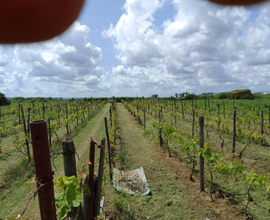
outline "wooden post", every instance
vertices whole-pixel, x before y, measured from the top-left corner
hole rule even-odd
[[[223,99],[223,115],[225,119],[225,103]]]
[[[269,106],[269,114],[268,112],[269,118],[269,122],[268,122],[270,126],[270,104]],[[269,128],[269,130],[270,130],[270,129]]]
[[[34,160],[36,176],[35,178],[37,182],[38,194],[40,211],[42,220],[57,220],[56,214],[55,201],[53,183],[53,172],[51,168],[50,153],[48,143],[48,137],[47,130],[46,121],[42,120],[41,121],[37,121],[30,123],[31,133],[31,137],[33,149]]]
[[[163,145],[162,133],[162,129],[160,127],[159,132],[158,136],[159,134],[160,143],[160,147],[164,146]],[[161,113],[160,111],[159,114],[159,124],[161,121],[161,115],[160,117]]]
[[[43,120],[45,120],[45,111],[44,100],[42,104],[43,108],[42,106],[43,112]]]
[[[201,150],[204,146],[204,117],[200,116],[198,120],[199,120],[199,144]],[[201,155],[200,158],[200,192],[204,191],[204,159]]]
[[[101,195],[102,187],[103,169],[104,163],[105,145],[105,138],[103,138],[101,142],[102,147],[100,149],[99,167],[98,177],[97,180],[96,189],[95,208],[94,213],[94,217],[97,217],[99,215],[100,211],[100,207]]]
[[[60,124],[61,121],[60,116],[61,107],[60,104],[57,104],[58,120],[60,121],[58,123]]]
[[[30,139],[30,116],[31,108],[28,108],[27,122],[27,135]]]
[[[21,124],[20,111],[20,102],[18,102],[18,110],[19,122],[19,126]]]
[[[28,160],[29,164],[31,162],[31,158],[29,146],[28,137],[26,124],[25,120],[23,107],[22,104],[20,104],[22,113],[23,124],[24,128],[25,138],[25,142],[27,150]]]
[[[209,114],[211,114],[210,103],[210,98],[208,96],[208,104]]]
[[[144,106],[144,130],[146,127],[146,118],[145,114],[147,114],[145,112],[146,110]]]
[[[88,116],[90,116],[90,104],[88,100],[87,103]]]
[[[65,103],[66,117],[67,120],[68,118],[68,108],[66,103]],[[68,121],[66,124],[67,136],[69,134]]]
[[[195,109],[193,109],[193,113],[192,124],[192,138],[194,138],[194,133],[195,119]]]
[[[75,152],[75,148],[74,144],[72,140],[67,140],[67,139],[62,141],[63,160],[64,164],[64,168],[65,176],[67,177],[76,176],[77,178],[76,165]],[[70,219],[75,219],[77,214],[77,207],[72,207],[71,212],[72,218]]]
[[[52,146],[51,137],[51,132],[50,119],[48,119],[48,126],[49,130],[48,128],[49,132],[49,146],[51,147]]]
[[[179,100],[181,100],[181,104],[182,114],[183,119],[184,117],[184,111],[183,106],[182,99]]]
[[[91,138],[90,147],[90,157],[89,174],[89,186],[91,193],[91,194],[88,199],[88,205],[87,216],[87,220],[93,220],[94,215],[93,217],[94,201],[94,170],[95,152],[95,145]]]
[[[83,205],[82,210],[83,220],[87,220],[87,213],[88,207],[89,195],[87,194],[83,194]],[[89,185],[89,177],[87,176],[84,181],[84,185],[85,184]]]
[[[233,140],[232,147],[232,153],[235,153],[235,145],[236,131],[236,112],[237,114],[236,110],[236,106],[234,106],[233,111],[233,138],[232,142]]]
[[[261,134],[265,133],[264,132],[264,123],[263,110],[261,110]]]
[[[62,141],[62,146],[63,156],[64,166],[65,176],[69,177],[71,176],[75,176],[77,177],[76,167],[75,152],[75,147],[73,141],[67,139]]]
[[[109,110],[110,116],[110,126],[112,126],[112,114],[111,105]]]
[[[76,114],[77,112],[76,118],[76,122],[78,128],[78,124],[79,114],[78,109],[78,105],[76,103]]]
[[[109,162],[109,166],[110,178],[112,181],[112,174],[111,159],[111,149],[109,135],[108,130],[107,119],[106,117],[104,118],[105,122],[105,128],[107,140],[108,156]]]
[[[93,136],[92,138],[91,136],[90,147],[90,156],[89,173],[89,186],[91,193],[91,194],[88,199],[88,205],[87,216],[87,220],[93,220],[94,216],[94,200],[95,196],[94,187],[94,173],[95,155],[95,146],[96,144],[99,148],[103,146],[100,146]]]
[[[261,135],[263,135],[264,131],[264,121],[263,114],[263,110],[261,110]],[[261,146],[263,143],[263,138],[261,141]]]

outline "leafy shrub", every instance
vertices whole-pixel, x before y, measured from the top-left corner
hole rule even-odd
[[[218,95],[218,99],[228,99],[228,95],[230,94],[227,93],[222,93]]]
[[[182,99],[187,100],[191,100],[196,98],[196,95],[194,94],[188,94]]]
[[[256,97],[255,96],[254,94],[249,94],[243,95],[228,93],[222,93],[218,95],[218,99],[248,99],[252,100]]]
[[[5,96],[5,94],[1,93],[0,94],[0,106],[10,105],[11,104],[10,100],[8,100]]]

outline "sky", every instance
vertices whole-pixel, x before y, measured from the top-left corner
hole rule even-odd
[[[143,97],[149,97],[155,93],[162,97],[166,97],[185,92],[199,94],[207,92],[219,93],[239,89],[249,89],[254,92],[270,91],[270,2],[252,7],[228,7],[215,5],[204,0],[153,0],[149,1],[141,0],[87,0],[84,8],[76,22],[62,35],[48,41],[31,44],[17,45],[0,45],[0,91],[8,97],[72,97],[76,98],[89,97]]]

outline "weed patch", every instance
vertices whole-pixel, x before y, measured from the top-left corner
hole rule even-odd
[[[135,198],[132,198],[132,196],[123,191],[117,191],[117,195],[114,198],[113,206],[116,211],[119,212],[120,216],[119,215],[120,219],[125,219],[134,220],[138,218],[136,218],[135,209],[134,211],[132,204],[132,200]]]

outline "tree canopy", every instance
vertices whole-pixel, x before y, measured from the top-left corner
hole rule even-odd
[[[5,97],[5,94],[1,93],[0,94],[0,106],[10,105],[10,101]]]

